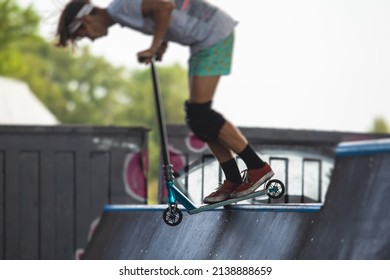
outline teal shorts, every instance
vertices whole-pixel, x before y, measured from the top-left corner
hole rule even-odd
[[[210,47],[201,50],[190,57],[189,62],[189,76],[211,76],[226,75],[230,73],[231,69],[233,48],[234,38],[234,33],[233,33],[221,41]]]

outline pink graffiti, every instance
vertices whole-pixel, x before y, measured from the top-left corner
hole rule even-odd
[[[195,153],[200,153],[204,152],[207,148],[207,144],[201,140],[196,136],[192,133],[190,133],[185,139],[185,141],[187,148],[191,151]]]
[[[123,176],[125,188],[126,193],[131,197],[136,200],[142,202],[146,202],[147,190],[147,182],[146,178],[148,169],[148,152],[143,153],[139,152],[138,153],[130,154],[126,156],[123,172]]]

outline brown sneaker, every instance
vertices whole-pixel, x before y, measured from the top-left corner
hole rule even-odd
[[[237,198],[245,196],[253,192],[268,180],[274,175],[274,173],[271,168],[266,162],[265,164],[262,168],[249,170],[251,169],[246,170],[246,174],[244,174],[243,183],[231,193],[231,198]]]
[[[226,180],[220,186],[217,190],[212,193],[204,198],[203,201],[206,204],[210,204],[220,202],[229,199],[231,194],[239,185]]]

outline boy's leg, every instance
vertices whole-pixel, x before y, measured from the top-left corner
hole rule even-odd
[[[220,79],[219,75],[215,76],[191,76],[189,82],[190,92],[189,103],[204,103],[212,101],[215,95],[216,90]]]
[[[220,164],[224,172],[226,179],[220,187],[214,192],[204,198],[204,203],[214,203],[225,200],[230,198],[230,194],[240,185],[241,181],[240,173],[232,152],[229,148],[218,141],[218,139],[214,139],[206,142],[208,146]],[[219,81],[220,76],[194,76],[190,78],[190,97],[188,102],[191,104],[204,104],[212,101]]]
[[[220,76],[194,76],[190,78],[190,92],[189,103],[202,104],[212,101],[220,78]],[[233,158],[233,154],[229,148],[221,143],[218,139],[213,139],[215,140],[207,141],[208,146],[213,153],[216,158],[220,163],[225,162]]]
[[[235,126],[230,122],[225,120],[223,116],[211,109],[211,102],[214,97],[218,84],[221,75],[226,75],[230,73],[231,60],[233,48],[234,35],[233,33],[222,41],[211,47],[200,51],[191,57],[189,61],[190,91],[190,97],[186,105],[187,115],[187,120],[189,125],[199,137],[207,142],[211,150],[221,165],[224,172],[228,174],[227,178],[231,178],[236,182],[240,181],[238,166],[234,159],[232,151],[239,155],[245,163],[249,169],[244,183],[240,184],[240,191],[234,194],[240,196],[244,193],[255,190],[259,182],[265,178],[263,175],[265,167],[270,167],[262,161],[248,144],[247,140]],[[231,191],[237,189],[237,184],[233,184],[226,180],[223,185],[219,188],[216,195],[221,192],[219,199],[224,199],[229,198]],[[212,198],[208,203],[216,202]],[[266,176],[270,175],[269,171]],[[257,175],[261,176],[260,180]]]
[[[218,137],[212,144],[213,147],[210,147],[210,149],[214,149],[216,153],[215,155],[220,162],[227,160],[226,155],[227,153],[231,154],[231,150],[237,154],[238,154],[244,150],[247,146],[248,142],[244,135],[240,131],[240,130],[229,121],[227,119],[219,132]],[[190,78],[190,94],[189,103],[193,103],[202,104],[212,101],[214,97],[220,77],[221,76],[194,76]]]
[[[201,104],[209,102],[213,100],[216,91],[220,76],[194,76],[190,78],[190,94],[189,103],[194,103]],[[238,154],[240,152],[244,150],[248,143],[246,139],[236,127],[229,121],[225,121],[225,123],[220,130],[218,140],[214,141],[213,146],[216,147],[216,152],[218,153],[216,156],[218,160],[219,152],[225,149],[231,150]],[[223,155],[221,152],[221,158]]]
[[[204,199],[205,203],[212,203],[227,199],[231,196],[236,197],[244,196],[254,191],[267,180],[273,176],[273,172],[269,165],[263,162],[252,149],[248,144],[247,140],[240,130],[226,119],[218,133],[218,137],[208,142],[208,146],[221,165],[229,161],[232,163],[233,156],[232,151],[239,155],[243,160],[249,169],[244,182],[239,187],[235,184],[231,184],[231,182],[225,182],[218,191],[213,193]],[[194,76],[190,78],[190,96],[189,103],[195,103],[200,104],[212,101],[220,78],[220,76]],[[237,179],[237,174],[230,174],[225,177],[231,176]],[[230,172],[234,169],[229,168]],[[238,168],[233,172],[237,172]]]

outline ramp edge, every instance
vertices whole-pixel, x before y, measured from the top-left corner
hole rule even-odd
[[[227,211],[231,210],[236,211],[249,211],[272,212],[319,212],[324,204],[320,203],[305,203],[303,204],[295,203],[287,204],[273,204],[261,205],[257,204],[249,205],[230,205],[210,210],[208,211]],[[126,212],[145,211],[160,212],[164,211],[168,207],[165,205],[139,205],[109,204],[104,207],[104,213],[113,212]],[[180,210],[187,211],[183,206],[179,206]]]
[[[377,154],[390,153],[390,138],[373,140],[361,141],[341,142],[336,148],[336,155],[337,157],[360,156]]]

